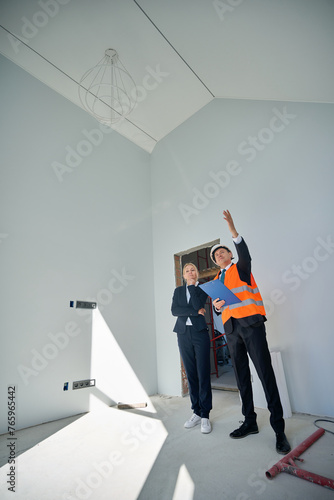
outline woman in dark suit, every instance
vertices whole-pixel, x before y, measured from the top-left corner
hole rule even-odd
[[[190,397],[192,405],[193,414],[190,419],[185,422],[184,427],[189,428],[193,427],[201,423],[201,432],[206,434],[211,432],[211,427],[209,416],[212,405],[210,354],[210,340],[207,325],[205,319],[205,303],[208,295],[198,286],[198,277],[199,275],[197,267],[191,263],[186,263],[183,268],[183,277],[186,283],[182,286],[176,288],[174,292],[171,309],[173,316],[177,316],[176,324],[173,331],[177,333],[178,343],[180,353],[185,369],[188,381]]]

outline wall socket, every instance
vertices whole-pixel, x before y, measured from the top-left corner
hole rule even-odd
[[[84,388],[96,386],[95,385],[96,380],[94,379],[85,379],[87,380],[74,381],[72,387],[73,390],[80,389]]]
[[[95,309],[97,305],[97,303],[95,302],[79,301],[76,301],[76,308],[89,309]]]

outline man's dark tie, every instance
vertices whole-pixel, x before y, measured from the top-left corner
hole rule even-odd
[[[221,274],[220,279],[223,284],[224,282],[226,270],[224,268],[221,272]]]

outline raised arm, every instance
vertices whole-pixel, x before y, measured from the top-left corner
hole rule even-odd
[[[223,217],[226,221],[229,229],[233,238],[237,238],[238,237],[238,233],[235,228],[234,222],[230,213],[228,210],[224,210],[223,213]]]
[[[251,268],[251,257],[247,246],[244,240],[243,239],[238,243],[234,242],[238,255],[238,261],[237,266],[244,276],[241,278],[248,282],[250,278]],[[233,238],[237,238],[239,235],[236,229],[232,216],[228,210],[223,210],[223,217],[227,223],[229,230]]]

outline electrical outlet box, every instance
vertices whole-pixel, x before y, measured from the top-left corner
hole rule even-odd
[[[79,301],[76,301],[76,308],[91,309],[95,309],[97,305],[97,303],[95,302]]]
[[[86,379],[86,380],[74,381],[72,387],[73,390],[86,388],[95,386],[96,379]]]

